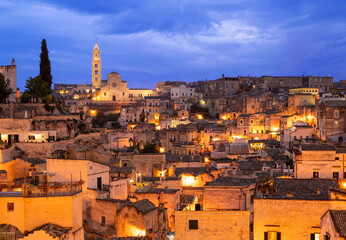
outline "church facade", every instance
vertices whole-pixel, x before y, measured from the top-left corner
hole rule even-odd
[[[129,102],[134,101],[139,99],[143,99],[148,96],[156,96],[156,91],[148,89],[129,89],[127,86],[127,81],[122,80],[119,73],[112,72],[107,75],[107,80],[102,80],[102,67],[101,52],[96,41],[92,53],[92,58],[91,62],[92,66],[91,74],[92,80],[92,85],[84,84],[54,84],[54,90],[65,98],[72,98],[76,100],[86,98],[92,98],[92,101],[121,102]]]
[[[155,96],[156,94],[155,90],[145,89],[129,89],[127,86],[127,81],[122,80],[120,74],[116,72],[112,72],[107,75],[107,80],[101,80],[102,75],[101,74],[102,69],[101,66],[101,58],[100,56],[101,52],[96,42],[93,50],[92,69],[92,86],[96,89],[96,93],[93,100],[102,101],[123,102],[127,102],[134,101],[138,99],[142,99],[148,96]]]

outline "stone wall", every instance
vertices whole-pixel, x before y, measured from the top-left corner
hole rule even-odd
[[[175,211],[175,218],[176,225],[175,240],[183,240],[187,239],[192,240],[211,240],[209,239],[218,240],[230,239],[235,240],[247,240],[250,238],[249,215],[250,215],[249,211]],[[189,229],[189,220],[198,220],[198,229]],[[257,239],[264,239],[262,238],[254,238]]]
[[[284,199],[254,199],[254,239],[259,240],[264,240],[264,232],[272,231],[277,232],[281,232],[281,239],[305,239],[310,236],[311,233],[320,232],[320,219],[328,209],[332,209],[336,210],[341,209],[346,209],[346,201],[328,200],[306,200]]]

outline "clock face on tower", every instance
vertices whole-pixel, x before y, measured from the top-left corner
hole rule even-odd
[[[116,88],[115,87],[118,85],[116,83],[112,83],[112,87]]]

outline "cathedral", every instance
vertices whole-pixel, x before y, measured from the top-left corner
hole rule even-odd
[[[121,80],[120,74],[116,72],[112,72],[108,74],[107,79],[102,81],[101,52],[96,42],[92,52],[93,57],[92,60],[92,87],[96,90],[94,95],[93,100],[100,101],[126,102],[132,101],[143,98],[147,96],[155,96],[155,91],[148,89],[129,89],[127,86],[127,81]]]
[[[129,89],[127,86],[127,81],[121,80],[120,74],[115,72],[108,73],[107,80],[102,80],[102,69],[101,52],[96,41],[92,53],[92,81],[91,85],[87,84],[54,84],[54,90],[58,93],[65,98],[72,98],[76,100],[86,98],[92,98],[92,100],[96,102],[100,101],[109,102],[131,102],[149,96],[155,96],[156,94],[155,90],[145,89]]]

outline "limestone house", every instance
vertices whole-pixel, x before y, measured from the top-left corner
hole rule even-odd
[[[321,231],[320,235],[323,239],[334,240],[345,240],[346,238],[346,210],[328,210],[321,218]]]
[[[117,211],[117,236],[120,237],[148,236],[155,240],[161,239],[163,233],[163,229],[166,228],[164,216],[164,210],[162,207],[158,208],[152,203],[148,199],[144,199],[133,203],[129,202],[122,203]]]
[[[318,103],[317,114],[317,120],[318,118],[317,126],[319,133],[319,137],[323,140],[330,140],[334,142],[343,142],[346,138],[346,102],[345,98],[341,99],[334,99],[322,100]]]
[[[134,199],[135,197],[138,201],[139,200],[147,199],[157,207],[159,207],[161,203],[167,211],[166,225],[167,227],[170,231],[174,231],[175,229],[175,219],[174,212],[180,208],[180,191],[177,189],[154,188],[150,187],[145,187],[143,188],[137,188],[137,189],[134,194]]]
[[[45,131],[33,130],[32,125],[32,119],[0,119],[0,142],[6,144],[4,145],[9,145],[13,144],[17,142],[39,142],[37,143],[52,141],[56,140],[56,131],[54,130]]]
[[[255,188],[256,180],[254,179],[245,179],[226,177],[220,177],[204,185],[203,189],[204,193],[203,204],[203,210],[207,211],[212,210],[216,211],[219,210],[249,210],[252,203],[251,200],[253,197]]]
[[[233,211],[218,210],[214,211],[175,211],[175,240],[182,240],[186,239],[193,240],[207,240],[211,239],[216,240],[230,239],[239,240],[246,239],[250,239],[250,229],[249,225],[250,211]]]
[[[49,177],[46,173],[40,175],[34,175],[40,179],[33,179],[29,176],[21,181],[9,181],[0,187],[0,227],[5,236],[11,239],[14,237],[18,238],[23,237],[26,239],[54,239],[51,237],[64,237],[69,240],[84,240],[84,234],[82,220],[82,181],[46,182]],[[42,238],[43,236],[48,238]]]
[[[196,168],[191,167],[187,167],[185,168],[176,168],[175,171],[175,176],[177,177],[181,177],[182,185],[184,187],[203,187],[206,183],[211,181],[215,178],[206,167],[194,167]]]
[[[346,168],[345,164],[346,158],[346,153],[345,149],[337,149],[334,145],[326,144],[302,144],[299,152],[295,154],[295,159],[294,163],[295,167],[295,178],[309,178],[342,179],[346,177]]]
[[[334,191],[332,198],[331,189],[340,189],[337,180],[317,179],[283,179],[277,178],[264,183],[257,183],[253,207],[254,216],[253,229],[254,239],[306,239],[307,235],[311,239],[321,239],[321,226],[320,219],[329,209],[340,210],[346,209],[346,202],[343,200],[346,194],[341,191]]]
[[[175,168],[194,167],[202,167],[204,166],[202,158],[200,155],[176,155],[167,153],[166,156],[166,163],[168,170],[168,175],[173,175],[174,166]]]
[[[86,160],[55,159],[46,159],[46,171],[52,174],[52,175],[49,181],[54,181],[58,182],[63,181],[77,181],[81,180],[84,181],[83,188],[83,192],[87,191],[87,189],[100,190],[104,188],[104,185],[109,185],[110,179],[110,171],[109,166],[102,164]]]
[[[282,134],[280,136],[280,144],[286,148],[292,148],[292,142],[297,139],[304,139],[308,138],[312,139],[314,136],[314,130],[311,126],[306,123],[298,121],[293,124],[293,126],[287,129],[283,130]]]

